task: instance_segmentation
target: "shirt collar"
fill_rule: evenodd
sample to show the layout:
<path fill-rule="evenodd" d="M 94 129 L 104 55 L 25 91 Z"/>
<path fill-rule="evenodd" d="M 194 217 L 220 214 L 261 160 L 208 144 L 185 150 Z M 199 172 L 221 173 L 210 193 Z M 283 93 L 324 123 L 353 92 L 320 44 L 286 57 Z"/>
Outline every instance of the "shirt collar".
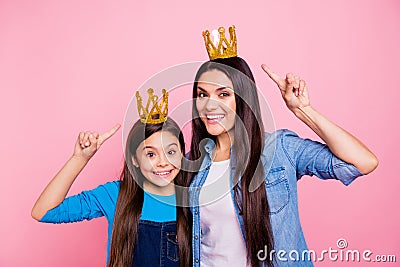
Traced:
<path fill-rule="evenodd" d="M 214 140 L 210 139 L 209 138 L 204 148 L 207 153 L 211 162 L 212 159 L 212 152 L 215 147 L 216 144 L 215 144 Z M 231 163 L 230 161 L 231 167 L 231 168 L 235 169 L 236 167 L 236 160 L 235 156 L 232 152 L 232 150 L 233 146 L 230 147 L 230 151 L 231 159 L 230 157 Z"/>

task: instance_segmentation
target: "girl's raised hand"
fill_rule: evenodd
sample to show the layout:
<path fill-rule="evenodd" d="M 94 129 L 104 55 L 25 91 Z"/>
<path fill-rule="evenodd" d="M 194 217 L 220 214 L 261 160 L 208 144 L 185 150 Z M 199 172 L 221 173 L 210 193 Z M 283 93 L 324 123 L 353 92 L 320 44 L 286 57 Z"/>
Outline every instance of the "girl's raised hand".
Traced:
<path fill-rule="evenodd" d="M 306 107 L 310 105 L 308 90 L 306 84 L 304 80 L 301 80 L 299 76 L 296 76 L 291 73 L 287 74 L 285 79 L 282 78 L 269 69 L 264 63 L 260 66 L 277 85 L 280 90 L 282 96 L 288 108 L 293 112 L 298 108 Z"/>
<path fill-rule="evenodd" d="M 98 134 L 98 132 L 92 132 L 88 131 L 84 132 L 80 132 L 79 136 L 78 136 L 74 151 L 74 156 L 81 157 L 82 157 L 87 160 L 89 160 L 97 151 L 104 142 L 105 141 L 115 134 L 116 131 L 120 128 L 120 124 L 116 124 L 114 127 L 105 133 L 101 135 Z"/>

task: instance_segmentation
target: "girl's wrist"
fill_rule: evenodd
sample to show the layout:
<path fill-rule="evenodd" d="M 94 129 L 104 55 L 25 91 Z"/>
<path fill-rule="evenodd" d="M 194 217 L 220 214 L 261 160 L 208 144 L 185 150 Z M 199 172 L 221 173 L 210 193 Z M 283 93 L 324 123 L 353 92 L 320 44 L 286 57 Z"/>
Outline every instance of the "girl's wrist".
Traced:
<path fill-rule="evenodd" d="M 73 154 L 71 158 L 71 160 L 81 163 L 86 164 L 90 159 L 91 158 L 87 158 L 82 155 L 79 155 Z"/>

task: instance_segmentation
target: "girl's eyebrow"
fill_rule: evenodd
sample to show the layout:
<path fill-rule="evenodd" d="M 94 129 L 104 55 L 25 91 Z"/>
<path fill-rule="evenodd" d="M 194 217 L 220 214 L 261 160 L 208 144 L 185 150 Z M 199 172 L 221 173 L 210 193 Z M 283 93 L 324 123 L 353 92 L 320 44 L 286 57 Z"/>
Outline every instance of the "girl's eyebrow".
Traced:
<path fill-rule="evenodd" d="M 178 144 L 176 143 L 172 143 L 167 146 L 167 147 L 174 146 L 172 145 L 178 146 Z"/>
<path fill-rule="evenodd" d="M 148 149 L 152 149 L 156 150 L 157 149 L 153 146 L 145 146 L 144 145 L 143 150 Z M 172 143 L 166 146 L 169 147 L 174 145 L 178 147 L 177 143 Z"/>
<path fill-rule="evenodd" d="M 148 149 L 155 149 L 155 147 L 151 146 L 145 146 L 144 145 L 143 150 Z"/>

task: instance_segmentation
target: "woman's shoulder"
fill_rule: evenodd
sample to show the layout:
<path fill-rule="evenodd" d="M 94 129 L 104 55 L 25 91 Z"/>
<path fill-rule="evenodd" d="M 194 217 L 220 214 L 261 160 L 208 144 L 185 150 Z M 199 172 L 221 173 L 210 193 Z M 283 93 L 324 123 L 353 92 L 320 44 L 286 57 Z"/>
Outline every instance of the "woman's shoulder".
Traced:
<path fill-rule="evenodd" d="M 265 138 L 264 147 L 262 155 L 262 160 L 264 164 L 264 167 L 268 167 L 267 169 L 274 167 L 270 165 L 277 165 L 287 164 L 291 163 L 292 154 L 297 150 L 303 139 L 299 137 L 296 133 L 290 130 L 286 129 L 279 129 L 273 132 L 265 132 Z"/>
<path fill-rule="evenodd" d="M 290 130 L 286 129 L 279 129 L 273 132 L 265 132 L 264 147 L 264 152 L 267 148 L 267 150 L 273 149 L 284 148 L 290 146 L 290 143 L 297 142 L 303 140 L 296 133 Z"/>
<path fill-rule="evenodd" d="M 291 130 L 287 129 L 279 129 L 272 132 L 265 132 L 265 141 L 269 141 L 277 139 L 281 139 L 287 137 L 299 137 L 298 134 Z"/>

